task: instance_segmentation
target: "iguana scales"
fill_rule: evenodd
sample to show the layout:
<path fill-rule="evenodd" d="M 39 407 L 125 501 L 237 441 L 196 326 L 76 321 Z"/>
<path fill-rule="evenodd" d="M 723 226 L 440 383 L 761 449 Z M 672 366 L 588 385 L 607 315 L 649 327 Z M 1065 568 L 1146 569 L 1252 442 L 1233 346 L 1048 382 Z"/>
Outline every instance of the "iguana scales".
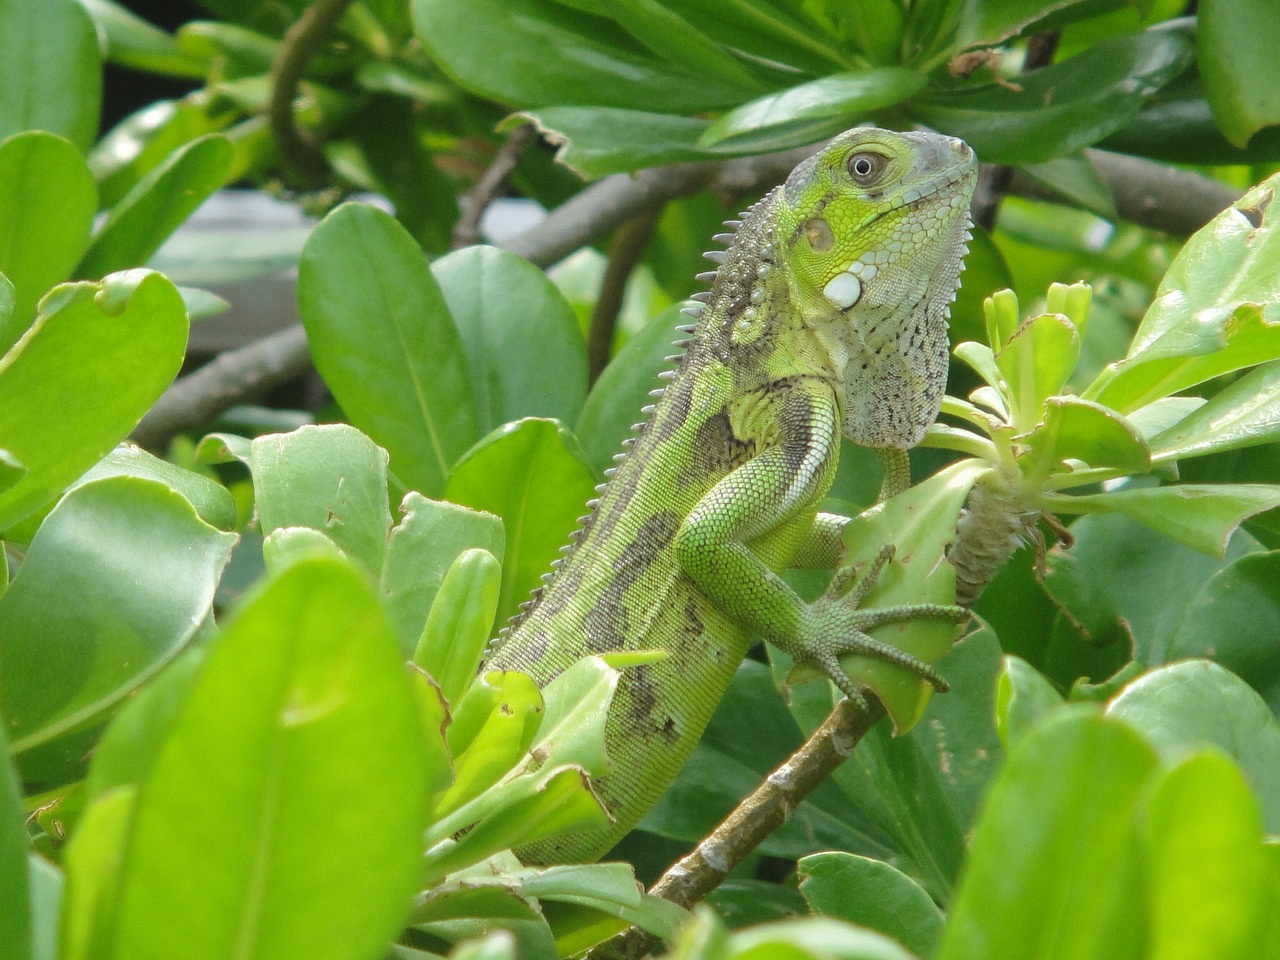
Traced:
<path fill-rule="evenodd" d="M 948 365 L 947 320 L 966 248 L 977 159 L 963 141 L 930 133 L 857 128 L 834 139 L 716 238 L 729 248 L 709 255 L 719 268 L 698 278 L 711 282 L 683 348 L 638 433 L 545 585 L 500 639 L 485 668 L 522 670 L 543 684 L 584 656 L 626 650 L 662 650 L 666 659 L 623 671 L 607 723 L 606 748 L 614 766 L 595 786 L 617 822 L 608 830 L 571 836 L 520 851 L 529 861 L 568 862 L 596 859 L 641 818 L 686 761 L 754 638 L 763 637 L 799 661 L 816 664 L 851 698 L 861 696 L 836 659 L 849 650 L 901 663 L 938 687 L 942 681 L 927 664 L 864 633 L 874 625 L 919 615 L 954 616 L 954 607 L 908 607 L 866 611 L 834 598 L 805 603 L 775 573 L 788 566 L 836 567 L 845 518 L 817 512 L 835 474 L 841 434 L 870 447 L 903 450 L 917 444 L 939 410 Z"/>

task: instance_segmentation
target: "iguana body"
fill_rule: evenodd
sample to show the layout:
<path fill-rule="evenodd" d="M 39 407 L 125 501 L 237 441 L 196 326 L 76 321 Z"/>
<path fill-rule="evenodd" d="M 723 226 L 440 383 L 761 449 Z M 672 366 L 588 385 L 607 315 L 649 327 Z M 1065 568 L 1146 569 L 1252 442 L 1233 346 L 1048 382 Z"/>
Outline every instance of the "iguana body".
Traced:
<path fill-rule="evenodd" d="M 489 669 L 521 669 L 543 684 L 584 656 L 626 650 L 662 650 L 666 659 L 623 671 L 607 723 L 606 746 L 614 768 L 595 785 L 617 822 L 611 830 L 572 836 L 520 852 L 529 860 L 566 862 L 595 859 L 632 827 L 670 783 L 698 740 L 755 636 L 763 636 L 800 661 L 815 662 L 848 693 L 857 696 L 835 657 L 851 650 L 891 659 L 936 679 L 924 664 L 861 633 L 876 621 L 846 603 L 802 601 L 775 573 L 792 564 L 835 566 L 843 519 L 817 513 L 836 471 L 840 434 L 864 445 L 904 449 L 917 443 L 938 412 L 947 369 L 946 323 L 965 248 L 976 161 L 964 143 L 936 135 L 860 128 L 839 136 L 751 209 L 729 240 L 689 343 L 655 407 L 553 576 L 486 662 Z"/>

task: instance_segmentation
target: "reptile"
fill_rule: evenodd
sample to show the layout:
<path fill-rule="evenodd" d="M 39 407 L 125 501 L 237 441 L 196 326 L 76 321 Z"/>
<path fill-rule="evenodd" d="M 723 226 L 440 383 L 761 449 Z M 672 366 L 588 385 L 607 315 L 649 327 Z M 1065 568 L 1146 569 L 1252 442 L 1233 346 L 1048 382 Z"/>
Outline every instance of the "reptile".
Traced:
<path fill-rule="evenodd" d="M 862 126 L 837 136 L 715 238 L 728 248 L 707 254 L 719 266 L 699 276 L 711 289 L 697 295 L 673 367 L 599 492 L 546 581 L 498 637 L 484 667 L 528 672 L 541 687 L 583 656 L 641 650 L 663 651 L 663 659 L 622 670 L 606 725 L 606 751 L 613 765 L 593 786 L 614 818 L 611 828 L 574 834 L 517 851 L 526 862 L 588 862 L 604 854 L 657 800 L 688 757 L 756 636 L 823 672 L 844 694 L 861 702 L 862 694 L 838 663 L 840 655 L 853 651 L 904 665 L 939 690 L 946 685 L 930 665 L 865 633 L 874 626 L 919 616 L 962 617 L 958 607 L 924 605 L 867 610 L 832 595 L 805 603 L 777 574 L 789 565 L 837 569 L 846 518 L 818 511 L 836 470 L 841 434 L 862 445 L 896 452 L 901 461 L 938 414 L 948 366 L 947 323 L 969 237 L 969 207 L 976 179 L 977 158 L 963 141 L 929 132 L 895 132 Z"/>

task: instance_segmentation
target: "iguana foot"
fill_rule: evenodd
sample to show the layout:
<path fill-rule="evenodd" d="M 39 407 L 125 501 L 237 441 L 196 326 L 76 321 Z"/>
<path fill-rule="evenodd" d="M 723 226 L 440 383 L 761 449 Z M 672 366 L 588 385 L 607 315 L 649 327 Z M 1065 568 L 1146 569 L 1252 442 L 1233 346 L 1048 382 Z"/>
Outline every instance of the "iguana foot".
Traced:
<path fill-rule="evenodd" d="M 798 661 L 814 664 L 849 698 L 863 707 L 867 704 L 856 683 L 839 664 L 840 657 L 847 654 L 864 655 L 901 666 L 911 671 L 940 693 L 949 690 L 948 682 L 929 664 L 907 652 L 871 636 L 866 632 L 882 625 L 920 618 L 942 619 L 960 623 L 968 618 L 969 610 L 958 606 L 939 604 L 913 604 L 866 610 L 856 608 L 874 585 L 884 567 L 894 555 L 893 545 L 885 545 L 861 576 L 855 576 L 852 567 L 837 571 L 826 593 L 810 605 L 810 623 L 803 639 L 782 647 Z"/>

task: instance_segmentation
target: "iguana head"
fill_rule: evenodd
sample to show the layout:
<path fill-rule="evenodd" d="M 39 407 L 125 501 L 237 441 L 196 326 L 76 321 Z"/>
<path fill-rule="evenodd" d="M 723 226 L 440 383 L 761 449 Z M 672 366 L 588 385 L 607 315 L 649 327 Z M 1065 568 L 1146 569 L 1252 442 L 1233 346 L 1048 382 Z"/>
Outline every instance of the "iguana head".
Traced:
<path fill-rule="evenodd" d="M 793 171 L 781 190 L 777 238 L 789 281 L 791 302 L 824 339 L 844 370 L 844 431 L 853 441 L 871 446 L 908 447 L 918 442 L 937 414 L 945 384 L 948 361 L 946 327 L 968 239 L 970 201 L 976 181 L 977 162 L 972 150 L 959 139 L 923 132 L 899 133 L 866 127 L 847 131 Z"/>

